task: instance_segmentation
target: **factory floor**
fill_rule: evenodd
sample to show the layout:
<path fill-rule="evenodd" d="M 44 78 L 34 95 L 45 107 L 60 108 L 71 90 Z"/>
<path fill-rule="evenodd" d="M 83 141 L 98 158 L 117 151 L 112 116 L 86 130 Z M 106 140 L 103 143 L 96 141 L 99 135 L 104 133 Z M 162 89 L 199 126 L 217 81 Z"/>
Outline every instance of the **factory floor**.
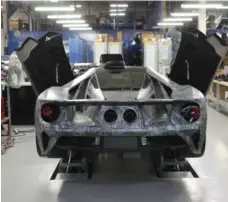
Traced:
<path fill-rule="evenodd" d="M 7 150 L 2 157 L 2 168 L 1 166 L 2 185 L 1 189 L 3 202 L 64 202 L 68 201 L 87 202 L 93 201 L 102 202 L 125 202 L 129 201 L 134 202 L 144 201 L 179 202 L 188 202 L 192 201 L 203 202 L 228 202 L 228 193 L 227 189 L 228 175 L 228 117 L 222 114 L 217 112 L 213 108 L 208 108 L 208 117 L 207 142 L 205 155 L 201 158 L 195 159 L 189 159 L 189 162 L 199 176 L 199 178 L 188 177 L 182 178 L 166 178 L 160 179 L 147 172 L 145 165 L 137 159 L 115 160 L 117 159 L 105 160 L 106 168 L 96 171 L 92 180 L 88 180 L 83 176 L 75 177 L 67 176 L 63 177 L 59 176 L 56 180 L 49 180 L 58 162 L 58 159 L 51 159 L 39 158 L 36 153 L 34 137 L 34 132 L 23 136 L 17 137 L 15 146 Z"/>

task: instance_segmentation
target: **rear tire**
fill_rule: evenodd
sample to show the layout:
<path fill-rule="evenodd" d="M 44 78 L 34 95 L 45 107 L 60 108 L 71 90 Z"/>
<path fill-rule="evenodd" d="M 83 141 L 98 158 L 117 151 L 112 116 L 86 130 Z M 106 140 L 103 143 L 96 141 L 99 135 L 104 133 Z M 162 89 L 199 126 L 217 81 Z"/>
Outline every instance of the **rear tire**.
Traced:
<path fill-rule="evenodd" d="M 35 139 L 36 143 L 36 149 L 37 153 L 41 158 L 41 151 L 38 143 L 37 136 L 36 137 L 36 141 Z"/>
<path fill-rule="evenodd" d="M 202 155 L 200 156 L 203 156 L 205 152 L 206 146 L 206 137 L 202 147 Z"/>

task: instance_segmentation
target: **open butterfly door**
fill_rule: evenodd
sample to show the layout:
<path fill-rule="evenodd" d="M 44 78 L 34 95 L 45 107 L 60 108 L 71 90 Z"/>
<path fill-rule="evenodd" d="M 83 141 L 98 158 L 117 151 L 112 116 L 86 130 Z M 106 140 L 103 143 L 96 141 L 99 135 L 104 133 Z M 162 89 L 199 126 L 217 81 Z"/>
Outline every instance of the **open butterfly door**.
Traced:
<path fill-rule="evenodd" d="M 61 86 L 72 80 L 74 77 L 67 57 L 63 45 L 62 40 L 62 36 L 57 33 L 48 33 L 41 37 L 38 41 L 32 38 L 27 38 L 23 43 L 20 48 L 17 49 L 16 52 L 30 81 L 37 95 L 38 95 L 42 92 L 48 88 L 52 86 Z"/>
<path fill-rule="evenodd" d="M 198 30 L 193 31 L 195 32 L 182 32 L 182 37 L 180 47 L 177 54 L 176 59 L 171 69 L 169 76 L 170 79 L 181 85 L 190 85 L 194 87 L 200 91 L 205 95 L 207 94 L 208 90 L 217 70 L 220 66 L 228 50 L 227 41 L 227 36 L 222 36 L 214 35 L 208 38 Z"/>

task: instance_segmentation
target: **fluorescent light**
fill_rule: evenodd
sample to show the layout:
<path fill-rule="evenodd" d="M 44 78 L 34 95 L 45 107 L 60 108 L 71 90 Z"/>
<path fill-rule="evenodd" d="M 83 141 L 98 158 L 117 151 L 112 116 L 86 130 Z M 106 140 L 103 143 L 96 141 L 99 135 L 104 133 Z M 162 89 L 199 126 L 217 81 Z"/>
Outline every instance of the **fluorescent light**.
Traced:
<path fill-rule="evenodd" d="M 162 29 L 162 27 L 160 26 L 154 26 L 151 28 L 156 29 Z"/>
<path fill-rule="evenodd" d="M 156 24 L 159 26 L 182 26 L 185 24 L 182 22 L 161 22 Z"/>
<path fill-rule="evenodd" d="M 61 6 L 57 7 L 35 7 L 35 11 L 75 11 L 75 8 L 73 7 L 68 7 L 70 6 L 66 7 L 62 7 Z"/>
<path fill-rule="evenodd" d="M 184 13 L 180 12 L 179 13 L 177 12 L 173 13 L 171 13 L 171 16 L 174 17 L 190 17 L 199 16 L 199 13 L 197 12 L 188 12 L 190 13 L 182 12 Z"/>
<path fill-rule="evenodd" d="M 77 3 L 76 8 L 81 8 L 82 7 L 79 3 L 78 5 Z"/>
<path fill-rule="evenodd" d="M 59 0 L 50 0 L 50 2 L 59 2 Z"/>
<path fill-rule="evenodd" d="M 110 16 L 125 16 L 125 13 L 110 13 Z"/>
<path fill-rule="evenodd" d="M 92 28 L 90 27 L 71 27 L 73 28 L 69 28 L 69 30 L 78 30 L 79 32 L 79 30 L 83 31 L 88 30 L 92 30 Z"/>
<path fill-rule="evenodd" d="M 166 18 L 162 21 L 169 22 L 181 22 L 188 21 L 192 21 L 192 18 Z"/>
<path fill-rule="evenodd" d="M 69 28 L 78 27 L 89 27 L 89 25 L 87 24 L 63 24 L 63 27 L 71 27 Z"/>
<path fill-rule="evenodd" d="M 85 23 L 85 20 L 57 20 L 56 23 L 59 24 L 63 24 L 72 23 L 70 24 L 77 23 Z"/>
<path fill-rule="evenodd" d="M 48 15 L 47 18 L 50 19 L 68 19 L 81 18 L 81 15 L 73 14 L 67 14 L 63 15 Z"/>
<path fill-rule="evenodd" d="M 221 8 L 217 8 L 220 9 L 228 9 L 228 6 L 222 6 Z"/>
<path fill-rule="evenodd" d="M 203 8 L 208 9 L 212 8 L 210 9 L 216 9 L 221 8 L 224 6 L 221 4 L 181 4 L 181 8 L 190 9 L 199 9 Z"/>
<path fill-rule="evenodd" d="M 127 10 L 125 9 L 111 9 L 108 11 L 113 12 L 125 12 Z"/>
<path fill-rule="evenodd" d="M 128 7 L 128 4 L 118 4 L 118 6 L 116 7 L 124 8 Z"/>
<path fill-rule="evenodd" d="M 117 7 L 124 8 L 128 7 L 128 4 L 110 4 L 110 7 Z"/>

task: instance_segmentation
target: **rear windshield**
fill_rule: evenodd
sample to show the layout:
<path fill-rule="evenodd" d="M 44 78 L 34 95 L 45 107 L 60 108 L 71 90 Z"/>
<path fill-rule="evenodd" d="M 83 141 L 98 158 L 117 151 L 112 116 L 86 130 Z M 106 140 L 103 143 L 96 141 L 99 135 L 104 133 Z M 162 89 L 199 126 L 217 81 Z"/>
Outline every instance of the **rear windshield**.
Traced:
<path fill-rule="evenodd" d="M 133 89 L 137 90 L 140 89 L 141 86 L 145 75 L 145 68 L 141 67 L 136 67 L 138 68 L 132 67 L 130 67 L 125 70 L 125 71 L 118 73 L 113 73 L 108 70 L 103 69 L 103 70 L 98 72 L 97 75 L 101 90 L 129 90 Z"/>

